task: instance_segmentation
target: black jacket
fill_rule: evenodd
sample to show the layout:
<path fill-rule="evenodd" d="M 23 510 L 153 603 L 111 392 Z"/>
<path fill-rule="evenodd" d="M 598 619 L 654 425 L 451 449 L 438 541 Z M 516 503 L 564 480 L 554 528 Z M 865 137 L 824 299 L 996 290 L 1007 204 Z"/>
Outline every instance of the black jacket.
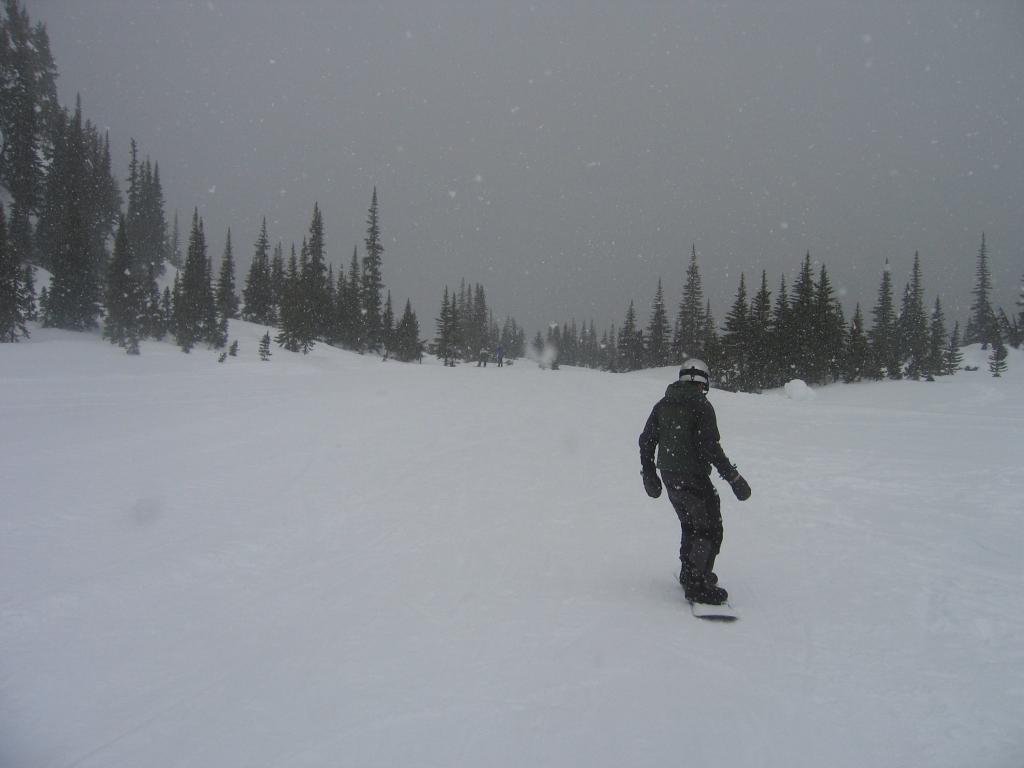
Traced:
<path fill-rule="evenodd" d="M 699 384 L 677 380 L 667 388 L 665 397 L 656 403 L 639 438 L 640 455 L 643 472 L 653 470 L 656 466 L 664 473 L 672 473 L 685 485 L 701 487 L 710 485 L 710 476 L 712 464 L 724 479 L 731 480 L 737 473 L 721 446 L 715 411 Z M 657 462 L 655 466 L 655 445 L 658 449 Z"/>

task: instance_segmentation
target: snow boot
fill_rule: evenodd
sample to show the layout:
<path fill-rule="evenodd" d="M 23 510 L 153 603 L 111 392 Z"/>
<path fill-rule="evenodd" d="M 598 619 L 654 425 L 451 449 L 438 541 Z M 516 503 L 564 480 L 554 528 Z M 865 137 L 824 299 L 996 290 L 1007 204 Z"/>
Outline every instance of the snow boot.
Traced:
<path fill-rule="evenodd" d="M 725 603 L 728 598 L 728 592 L 723 588 L 706 583 L 685 586 L 686 599 L 692 602 L 713 605 L 720 605 Z"/>

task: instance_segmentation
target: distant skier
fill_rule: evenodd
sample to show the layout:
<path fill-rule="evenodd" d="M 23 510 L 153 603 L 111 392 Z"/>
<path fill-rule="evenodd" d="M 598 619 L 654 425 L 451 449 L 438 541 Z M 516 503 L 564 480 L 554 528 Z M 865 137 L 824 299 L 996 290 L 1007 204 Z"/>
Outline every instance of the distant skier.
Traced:
<path fill-rule="evenodd" d="M 488 362 L 489 354 L 487 348 L 482 348 L 479 350 L 477 367 L 486 367 Z"/>
<path fill-rule="evenodd" d="M 667 387 L 665 396 L 654 406 L 639 439 L 643 484 L 648 495 L 655 499 L 661 495 L 663 479 L 670 500 L 680 520 L 682 532 L 680 551 L 681 570 L 679 579 L 689 601 L 698 603 L 723 604 L 728 598 L 728 591 L 716 585 L 718 580 L 713 568 L 723 540 L 723 528 L 719 496 L 710 479 L 712 465 L 731 486 L 739 501 L 749 499 L 751 488 L 722 450 L 714 408 L 706 397 L 710 384 L 710 372 L 703 360 L 689 359 L 683 363 L 678 380 Z M 655 446 L 659 452 L 655 464 Z"/>

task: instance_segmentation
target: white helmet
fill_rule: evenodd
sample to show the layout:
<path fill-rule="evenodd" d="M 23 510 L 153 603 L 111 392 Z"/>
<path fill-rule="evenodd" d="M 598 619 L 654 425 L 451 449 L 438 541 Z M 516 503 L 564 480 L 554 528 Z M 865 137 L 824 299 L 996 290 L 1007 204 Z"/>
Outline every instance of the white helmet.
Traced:
<path fill-rule="evenodd" d="M 704 361 L 694 358 L 690 358 L 684 362 L 679 372 L 679 380 L 686 381 L 697 382 L 703 384 L 705 392 L 709 390 L 710 386 L 710 372 L 708 367 Z"/>

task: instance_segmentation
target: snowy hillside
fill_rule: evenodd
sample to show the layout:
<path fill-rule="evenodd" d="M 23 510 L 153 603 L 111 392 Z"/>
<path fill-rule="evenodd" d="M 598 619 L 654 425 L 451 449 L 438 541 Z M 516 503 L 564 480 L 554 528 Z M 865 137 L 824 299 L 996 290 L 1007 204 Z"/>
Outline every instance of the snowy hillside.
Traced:
<path fill-rule="evenodd" d="M 674 581 L 679 526 L 666 499 L 650 500 L 642 493 L 636 439 L 650 408 L 674 376 L 672 368 L 619 376 L 566 368 L 405 365 L 320 347 L 306 358 L 276 350 L 268 363 L 256 357 L 262 327 L 234 323 L 242 353 L 219 366 L 215 353 L 147 342 L 136 359 L 92 336 L 35 329 L 30 343 L 0 346 L 0 475 L 0 766 L 90 768 L 372 766 L 905 766 L 1024 766 L 1024 398 L 1024 355 L 1012 349 L 1005 378 L 989 377 L 980 350 L 966 351 L 983 370 L 933 382 L 891 382 L 827 387 L 807 399 L 713 393 L 726 450 L 754 487 L 752 500 L 740 505 L 722 484 L 726 539 L 717 569 L 743 619 L 734 625 L 711 625 L 692 618 Z"/>

